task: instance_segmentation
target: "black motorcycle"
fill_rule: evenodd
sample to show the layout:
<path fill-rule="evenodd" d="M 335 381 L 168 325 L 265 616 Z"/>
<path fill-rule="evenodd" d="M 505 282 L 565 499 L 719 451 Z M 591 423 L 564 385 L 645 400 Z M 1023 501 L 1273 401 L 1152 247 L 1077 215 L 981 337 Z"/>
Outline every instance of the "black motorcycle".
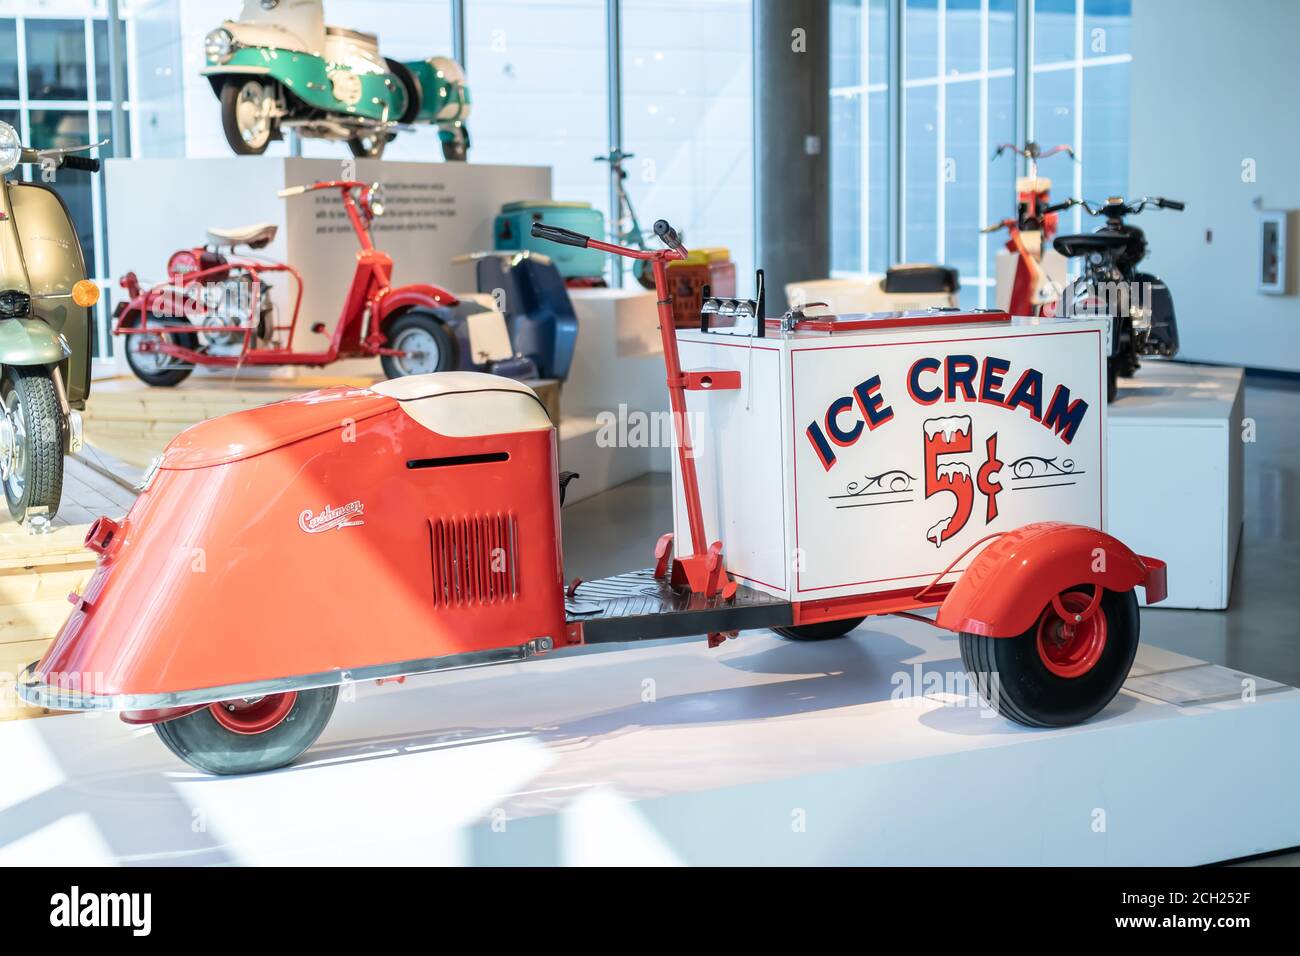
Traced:
<path fill-rule="evenodd" d="M 1083 259 L 1082 271 L 1065 296 L 1066 314 L 1101 316 L 1108 318 L 1110 349 L 1108 364 L 1108 402 L 1116 398 L 1118 377 L 1131 378 L 1140 366 L 1140 356 L 1174 357 L 1178 350 L 1178 336 L 1172 298 L 1167 286 L 1156 276 L 1136 270 L 1149 249 L 1142 229 L 1125 222 L 1125 217 L 1141 213 L 1147 206 L 1182 211 L 1186 204 L 1159 197 L 1146 197 L 1129 203 L 1121 197 L 1109 197 L 1103 205 L 1073 198 L 1050 208 L 1053 212 L 1080 205 L 1089 215 L 1105 217 L 1105 225 L 1094 233 L 1057 236 L 1053 246 L 1063 257 Z"/>

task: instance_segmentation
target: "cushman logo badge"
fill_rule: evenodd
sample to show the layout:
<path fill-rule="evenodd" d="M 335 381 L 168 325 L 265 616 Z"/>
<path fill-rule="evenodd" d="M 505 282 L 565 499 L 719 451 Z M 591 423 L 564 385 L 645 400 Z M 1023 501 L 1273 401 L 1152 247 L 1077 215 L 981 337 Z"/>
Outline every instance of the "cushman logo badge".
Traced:
<path fill-rule="evenodd" d="M 364 524 L 362 517 L 364 513 L 364 505 L 359 499 L 339 507 L 324 506 L 319 514 L 315 514 L 309 509 L 302 511 L 299 517 L 299 524 L 302 531 L 309 533 L 318 533 L 334 529 Z"/>

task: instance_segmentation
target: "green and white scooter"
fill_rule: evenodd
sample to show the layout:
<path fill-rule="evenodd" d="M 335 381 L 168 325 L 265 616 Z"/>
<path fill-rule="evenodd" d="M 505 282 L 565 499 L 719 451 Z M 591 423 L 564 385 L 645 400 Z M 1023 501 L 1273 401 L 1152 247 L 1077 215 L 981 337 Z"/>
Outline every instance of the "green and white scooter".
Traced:
<path fill-rule="evenodd" d="M 423 123 L 437 125 L 445 160 L 464 161 L 470 143 L 465 123 L 470 111 L 469 95 L 462 68 L 446 56 L 401 63 L 380 55 L 376 35 L 325 24 L 322 2 L 310 0 L 245 0 L 239 20 L 228 20 L 205 37 L 206 66 L 202 71 L 220 100 L 224 133 L 235 154 L 259 155 L 288 128 L 303 136 L 345 141 L 356 157 L 379 158 L 400 127 Z"/>

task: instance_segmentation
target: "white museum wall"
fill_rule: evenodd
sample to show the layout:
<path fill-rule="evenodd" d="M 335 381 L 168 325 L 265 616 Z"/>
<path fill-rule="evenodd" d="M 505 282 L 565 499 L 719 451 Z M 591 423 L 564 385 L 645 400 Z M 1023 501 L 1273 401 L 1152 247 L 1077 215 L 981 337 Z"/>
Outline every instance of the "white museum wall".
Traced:
<path fill-rule="evenodd" d="M 1186 212 L 1153 211 L 1134 220 L 1146 231 L 1151 248 L 1148 269 L 1168 282 L 1175 298 L 1181 342 L 1180 359 L 1300 371 L 1300 251 L 1294 210 L 1300 207 L 1300 131 L 1293 94 L 1300 80 L 1294 45 L 1300 34 L 1300 4 L 1292 0 L 1253 0 L 1248 6 L 1213 0 L 1134 0 L 1133 37 L 1130 192 L 1135 196 L 1157 194 L 1187 202 Z M 1258 196 L 1266 208 L 1289 209 L 1290 295 L 1276 296 L 1256 292 L 1258 214 L 1252 202 Z M 1243 163 L 1254 163 L 1255 182 L 1245 181 Z"/>

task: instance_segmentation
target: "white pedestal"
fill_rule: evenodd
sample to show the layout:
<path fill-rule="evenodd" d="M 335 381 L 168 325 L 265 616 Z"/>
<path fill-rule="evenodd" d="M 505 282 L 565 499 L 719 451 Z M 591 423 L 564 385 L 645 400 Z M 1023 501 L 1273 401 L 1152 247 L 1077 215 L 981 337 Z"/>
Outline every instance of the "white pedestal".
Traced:
<path fill-rule="evenodd" d="M 208 227 L 232 227 L 264 222 L 280 226 L 276 240 L 254 255 L 290 264 L 303 274 L 304 290 L 295 345 L 309 350 L 327 345 L 354 273 L 358 243 L 334 191 L 280 199 L 278 189 L 341 177 L 341 161 L 326 159 L 251 157 L 213 159 L 109 159 L 106 164 L 109 258 L 117 275 L 134 270 L 143 283 L 162 280 L 169 255 L 180 249 L 204 245 Z M 355 179 L 384 184 L 386 211 L 371 230 L 376 246 L 394 258 L 393 284 L 427 282 L 459 293 L 476 290 L 472 266 L 450 262 L 456 256 L 493 248 L 493 219 L 504 203 L 526 198 L 550 198 L 551 173 L 548 167 L 355 160 Z M 275 301 L 285 319 L 292 314 L 292 280 L 282 275 L 271 279 Z M 323 321 L 326 333 L 312 333 L 310 326 Z M 116 349 L 122 373 L 128 373 L 120 349 Z M 113 286 L 114 304 L 125 293 Z"/>
<path fill-rule="evenodd" d="M 1157 607 L 1223 609 L 1228 606 L 1243 517 L 1243 369 L 1147 361 L 1133 379 L 1121 380 L 1118 397 L 1108 408 L 1108 531 L 1137 551 L 1168 561 L 1169 597 Z"/>
<path fill-rule="evenodd" d="M 321 741 L 289 769 L 247 777 L 215 778 L 192 772 L 165 750 L 150 729 L 128 727 L 112 716 L 67 717 L 0 723 L 0 763 L 14 769 L 0 790 L 0 865 L 420 864 L 985 865 L 1195 865 L 1300 845 L 1299 764 L 1291 758 L 1300 729 L 1300 692 L 1258 685 L 1253 701 L 1241 700 L 1239 675 L 1210 667 L 1232 699 L 1181 706 L 1144 695 L 1165 685 L 1198 683 L 1179 670 L 1199 662 L 1144 647 L 1125 691 L 1101 714 L 1081 727 L 1034 731 L 1008 722 L 946 688 L 964 687 L 955 638 L 916 622 L 877 618 L 844 640 L 802 645 L 756 631 L 709 651 L 703 638 L 600 653 L 568 652 L 535 661 L 357 687 L 355 702 L 341 700 Z"/>
<path fill-rule="evenodd" d="M 583 476 L 568 487 L 566 503 L 594 495 L 652 470 L 668 470 L 670 458 L 665 374 L 654 294 L 643 290 L 599 288 L 569 290 L 578 320 L 578 338 L 569 377 L 561 389 L 560 459 L 563 469 L 579 472 Z"/>

